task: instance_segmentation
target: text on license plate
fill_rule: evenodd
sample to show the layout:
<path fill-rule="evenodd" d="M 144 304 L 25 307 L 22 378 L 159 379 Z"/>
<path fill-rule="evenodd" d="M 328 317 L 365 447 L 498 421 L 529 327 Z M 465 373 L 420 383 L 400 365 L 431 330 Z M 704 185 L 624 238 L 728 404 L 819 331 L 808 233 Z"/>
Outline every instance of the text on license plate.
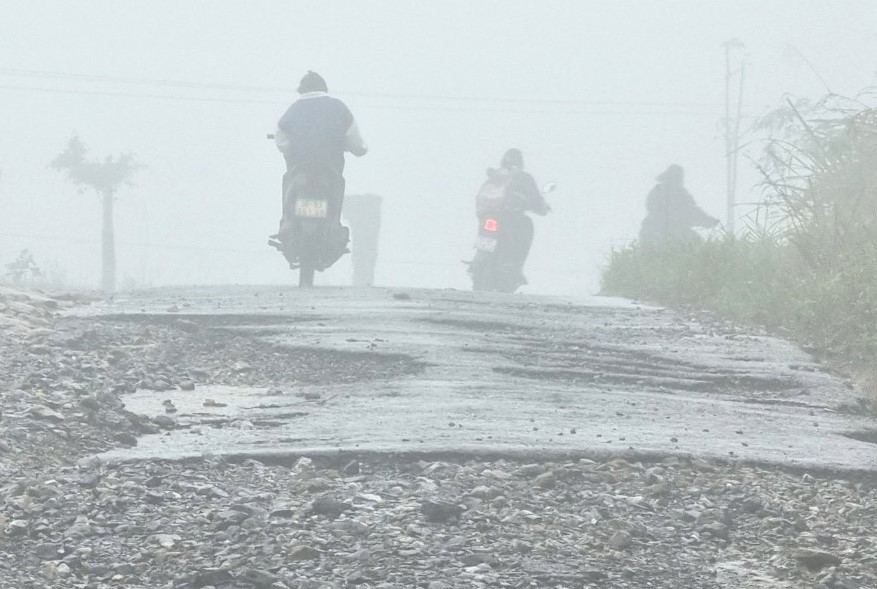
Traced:
<path fill-rule="evenodd" d="M 497 240 L 494 238 L 481 235 L 483 236 L 479 236 L 476 242 L 476 249 L 482 251 L 491 253 L 495 251 L 497 244 Z"/>
<path fill-rule="evenodd" d="M 326 218 L 328 215 L 328 201 L 324 200 L 304 199 L 297 199 L 295 203 L 295 216 L 299 217 L 314 218 Z"/>

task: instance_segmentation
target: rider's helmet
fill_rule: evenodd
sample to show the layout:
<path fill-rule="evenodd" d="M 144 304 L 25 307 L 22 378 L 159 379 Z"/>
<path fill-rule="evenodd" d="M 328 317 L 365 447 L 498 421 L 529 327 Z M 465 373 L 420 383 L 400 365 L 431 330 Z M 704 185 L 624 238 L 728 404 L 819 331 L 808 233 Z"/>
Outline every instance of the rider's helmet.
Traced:
<path fill-rule="evenodd" d="M 523 157 L 521 150 L 516 148 L 511 148 L 506 151 L 499 166 L 504 169 L 516 168 L 523 169 L 524 166 Z"/>
<path fill-rule="evenodd" d="M 672 164 L 663 172 L 656 177 L 656 180 L 660 183 L 674 185 L 682 185 L 684 181 L 684 171 L 682 167 L 676 164 Z"/>
<path fill-rule="evenodd" d="M 301 80 L 298 87 L 298 93 L 303 94 L 313 92 L 328 92 L 327 84 L 323 77 L 313 71 L 308 71 Z"/>

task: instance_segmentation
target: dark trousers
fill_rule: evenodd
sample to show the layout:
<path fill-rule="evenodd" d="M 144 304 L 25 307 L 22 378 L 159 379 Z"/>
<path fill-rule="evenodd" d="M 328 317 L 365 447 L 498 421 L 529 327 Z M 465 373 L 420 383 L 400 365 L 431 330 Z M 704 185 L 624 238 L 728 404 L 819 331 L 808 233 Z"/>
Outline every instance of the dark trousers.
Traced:
<path fill-rule="evenodd" d="M 534 225 L 531 218 L 523 213 L 510 213 L 503 218 L 502 222 L 505 226 L 508 238 L 503 245 L 507 260 L 515 265 L 519 271 L 521 271 L 531 249 L 534 233 Z"/>

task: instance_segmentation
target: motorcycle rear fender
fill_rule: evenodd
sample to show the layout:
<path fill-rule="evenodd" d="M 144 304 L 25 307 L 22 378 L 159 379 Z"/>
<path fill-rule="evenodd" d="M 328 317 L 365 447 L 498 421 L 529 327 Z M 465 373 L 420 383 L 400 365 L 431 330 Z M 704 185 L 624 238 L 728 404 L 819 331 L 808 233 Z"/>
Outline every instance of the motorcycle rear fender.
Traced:
<path fill-rule="evenodd" d="M 326 225 L 326 219 L 316 219 L 298 218 L 300 234 L 303 239 L 311 239 L 315 236 L 321 233 Z"/>

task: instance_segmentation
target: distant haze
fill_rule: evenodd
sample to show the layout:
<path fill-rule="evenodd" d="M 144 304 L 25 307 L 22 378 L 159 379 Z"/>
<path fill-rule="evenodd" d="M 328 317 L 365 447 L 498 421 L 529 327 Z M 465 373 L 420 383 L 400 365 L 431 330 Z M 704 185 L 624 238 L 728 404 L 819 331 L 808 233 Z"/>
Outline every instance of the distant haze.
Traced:
<path fill-rule="evenodd" d="M 377 280 L 382 285 L 470 288 L 461 260 L 470 258 L 475 229 L 473 199 L 487 166 L 496 165 L 506 147 L 520 147 L 537 182 L 557 181 L 552 215 L 536 219 L 536 238 L 527 271 L 530 293 L 586 293 L 596 290 L 599 268 L 612 248 L 635 238 L 653 177 L 672 162 L 686 167 L 688 188 L 710 214 L 724 219 L 724 41 L 738 37 L 746 46 L 745 113 L 751 117 L 779 104 L 785 93 L 816 98 L 827 90 L 850 95 L 874 83 L 877 70 L 877 3 L 870 0 L 675 1 L 485 0 L 232 1 L 224 0 L 4 0 L 0 22 L 0 263 L 7 263 L 23 248 L 30 248 L 41 265 L 63 269 L 72 284 L 97 285 L 100 267 L 100 205 L 94 194 L 81 194 L 47 165 L 76 131 L 95 157 L 128 151 L 149 167 L 119 194 L 116 222 L 120 279 L 124 285 L 151 286 L 186 283 L 293 283 L 280 255 L 264 243 L 278 224 L 282 157 L 265 137 L 294 96 L 298 78 L 310 68 L 323 74 L 332 92 L 350 105 L 372 150 L 364 159 L 347 158 L 348 193 L 376 193 L 384 196 L 384 220 Z M 741 163 L 740 201 L 758 199 L 757 176 L 744 159 Z M 349 282 L 349 259 L 322 277 L 323 284 Z"/>

